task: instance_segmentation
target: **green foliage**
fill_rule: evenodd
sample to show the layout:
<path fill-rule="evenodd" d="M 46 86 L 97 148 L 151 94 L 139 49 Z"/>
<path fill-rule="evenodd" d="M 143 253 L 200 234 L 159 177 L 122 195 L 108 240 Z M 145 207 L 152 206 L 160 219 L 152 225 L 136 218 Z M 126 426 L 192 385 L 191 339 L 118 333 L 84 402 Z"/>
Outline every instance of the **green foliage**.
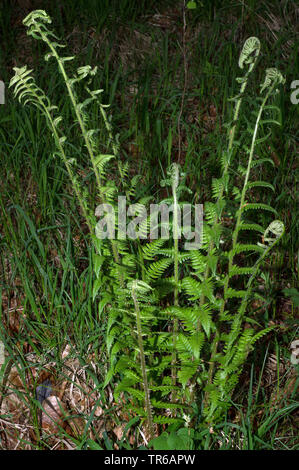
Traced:
<path fill-rule="evenodd" d="M 193 435 L 194 431 L 190 429 L 186 428 L 180 428 L 178 431 L 164 432 L 158 437 L 152 440 L 149 444 L 153 446 L 154 450 L 193 450 Z"/>
<path fill-rule="evenodd" d="M 295 307 L 299 307 L 299 291 L 295 288 L 287 288 L 283 290 L 283 291 L 285 295 L 291 298 L 292 302 L 293 302 Z"/>
<path fill-rule="evenodd" d="M 95 276 L 93 298 L 99 305 L 99 313 L 105 324 L 105 339 L 109 360 L 104 385 L 113 384 L 115 400 L 127 397 L 126 406 L 148 424 L 149 432 L 152 438 L 155 425 L 168 424 L 182 425 L 193 403 L 201 404 L 203 419 L 210 424 L 221 419 L 228 407 L 244 363 L 255 342 L 269 332 L 270 327 L 258 332 L 246 327 L 244 319 L 256 277 L 265 258 L 282 237 L 285 229 L 281 221 L 275 220 L 265 229 L 259 224 L 261 211 L 276 213 L 268 204 L 249 202 L 250 192 L 259 187 L 273 191 L 273 185 L 262 181 L 251 181 L 251 169 L 264 161 L 255 157 L 256 148 L 264 139 L 259 134 L 260 129 L 280 122 L 272 116 L 278 110 L 267 104 L 284 80 L 278 69 L 267 69 L 265 79 L 261 86 L 261 96 L 253 99 L 256 111 L 245 117 L 246 129 L 240 143 L 235 137 L 248 79 L 254 68 L 260 51 L 260 41 L 256 38 L 249 38 L 245 43 L 239 58 L 239 67 L 246 72 L 236 80 L 240 86 L 239 92 L 232 100 L 234 107 L 233 121 L 228 125 L 228 145 L 219 158 L 220 177 L 212 180 L 212 200 L 205 203 L 202 244 L 198 250 L 185 252 L 178 242 L 178 209 L 182 203 L 182 196 L 191 194 L 185 186 L 185 176 L 176 162 L 167 169 L 167 176 L 161 183 L 168 191 L 167 203 L 173 205 L 173 215 L 170 222 L 172 237 L 168 240 L 141 241 L 135 240 L 101 239 L 101 232 L 95 225 L 99 211 L 94 211 L 95 201 L 90 201 L 74 171 L 75 162 L 69 154 L 68 136 L 61 130 L 65 120 L 43 91 L 35 83 L 30 69 L 17 67 L 10 84 L 16 97 L 24 104 L 34 104 L 45 116 L 56 145 L 57 151 L 66 167 L 85 220 L 89 227 L 94 248 L 93 264 Z M 55 59 L 65 84 L 68 97 L 72 106 L 75 124 L 79 126 L 86 154 L 90 161 L 97 187 L 97 200 L 103 203 L 109 202 L 115 209 L 115 225 L 119 227 L 116 201 L 118 194 L 125 194 L 132 202 L 142 204 L 135 197 L 139 176 L 130 179 L 128 164 L 119 159 L 119 141 L 113 135 L 111 123 L 99 98 L 103 90 L 91 90 L 90 86 L 96 70 L 88 66 L 81 67 L 70 77 L 66 69 L 75 57 L 61 57 L 58 52 L 64 45 L 58 43 L 56 37 L 47 27 L 52 21 L 44 11 L 38 10 L 30 13 L 24 21 L 30 36 L 46 43 L 50 51 L 44 59 Z M 182 427 L 179 431 L 164 434 L 151 442 L 155 448 L 190 448 L 189 430 Z M 97 103 L 106 129 L 107 145 L 104 153 L 97 139 L 99 128 L 94 126 L 87 109 L 92 102 Z M 262 242 L 254 241 L 244 244 L 242 235 L 245 230 L 258 237 L 263 233 Z M 247 167 L 237 169 L 238 185 L 234 180 L 237 155 L 247 162 Z M 228 207 L 233 207 L 231 228 L 225 228 L 224 215 Z M 84 83 L 86 97 L 79 103 L 77 88 L 80 82 Z M 117 164 L 112 171 L 111 159 Z M 147 203 L 152 199 L 151 193 L 146 199 Z M 248 211 L 251 217 L 257 220 L 248 219 Z"/>

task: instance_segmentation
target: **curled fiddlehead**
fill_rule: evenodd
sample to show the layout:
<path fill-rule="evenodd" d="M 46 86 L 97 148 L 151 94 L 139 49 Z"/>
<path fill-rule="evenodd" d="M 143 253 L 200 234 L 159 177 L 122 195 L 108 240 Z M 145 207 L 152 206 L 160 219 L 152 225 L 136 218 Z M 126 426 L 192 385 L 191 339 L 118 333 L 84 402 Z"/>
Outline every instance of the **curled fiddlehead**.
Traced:
<path fill-rule="evenodd" d="M 238 63 L 240 68 L 243 69 L 245 65 L 249 65 L 249 72 L 251 72 L 255 65 L 260 52 L 260 49 L 261 45 L 259 39 L 255 37 L 249 37 L 245 42 L 243 48 L 239 57 L 239 61 Z"/>

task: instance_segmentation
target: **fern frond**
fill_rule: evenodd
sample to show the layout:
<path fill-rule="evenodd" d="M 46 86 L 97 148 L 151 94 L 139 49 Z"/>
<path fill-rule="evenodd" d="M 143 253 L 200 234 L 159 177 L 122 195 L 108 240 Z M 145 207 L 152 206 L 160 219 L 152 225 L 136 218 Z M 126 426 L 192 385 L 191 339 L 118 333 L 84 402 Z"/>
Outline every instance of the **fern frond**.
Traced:
<path fill-rule="evenodd" d="M 278 69 L 274 68 L 269 68 L 267 69 L 266 70 L 266 74 L 264 82 L 260 85 L 260 93 L 261 93 L 266 89 L 268 88 L 277 86 L 277 85 L 285 83 L 285 80 L 281 73 L 280 73 Z"/>
<path fill-rule="evenodd" d="M 247 223 L 241 222 L 241 224 L 239 226 L 239 231 L 244 230 L 249 230 L 256 231 L 262 233 L 264 233 L 264 231 L 263 227 L 258 224 L 251 223 Z"/>
<path fill-rule="evenodd" d="M 182 423 L 185 421 L 181 418 L 172 418 L 164 416 L 154 416 L 154 420 L 153 418 L 154 423 L 162 425 L 167 425 L 175 424 L 177 425 Z"/>
<path fill-rule="evenodd" d="M 161 247 L 165 244 L 165 240 L 163 239 L 158 239 L 156 240 L 155 240 L 142 246 L 142 250 L 144 255 L 144 258 L 151 261 L 155 259 L 155 257 L 159 254 L 160 250 Z"/>
<path fill-rule="evenodd" d="M 206 260 L 204 255 L 203 255 L 198 251 L 190 251 L 189 254 L 191 261 L 192 267 L 194 270 L 196 274 L 203 273 L 206 267 Z"/>
<path fill-rule="evenodd" d="M 185 277 L 182 281 L 182 286 L 183 288 L 186 292 L 190 300 L 196 300 L 200 298 L 202 290 L 202 283 L 197 281 L 194 279 L 190 277 Z"/>
<path fill-rule="evenodd" d="M 161 278 L 161 277 L 166 269 L 171 265 L 173 261 L 172 259 L 165 258 L 155 262 L 151 263 L 149 267 L 146 270 L 146 276 L 149 280 Z"/>
<path fill-rule="evenodd" d="M 274 161 L 270 158 L 260 158 L 262 159 L 253 160 L 252 163 L 252 168 L 253 168 L 264 165 L 264 163 L 269 163 L 273 166 L 275 166 L 275 165 Z"/>
<path fill-rule="evenodd" d="M 263 181 L 254 181 L 256 182 L 252 182 L 248 183 L 246 188 L 249 189 L 255 187 L 269 188 L 270 189 L 273 191 L 275 191 L 275 189 L 273 185 L 267 182 Z"/>
<path fill-rule="evenodd" d="M 217 216 L 217 208 L 216 204 L 210 202 L 206 202 L 204 206 L 204 211 L 205 219 L 206 219 L 208 223 L 210 223 L 214 222 L 214 221 Z"/>
<path fill-rule="evenodd" d="M 246 294 L 246 290 L 237 290 L 232 288 L 228 288 L 225 294 L 225 299 L 232 298 L 244 298 Z"/>
<path fill-rule="evenodd" d="M 260 246 L 252 244 L 244 244 L 238 243 L 232 251 L 233 256 L 237 254 L 238 254 L 249 251 L 254 251 L 259 253 L 263 253 L 264 249 Z"/>
<path fill-rule="evenodd" d="M 251 339 L 251 343 L 252 345 L 261 338 L 270 332 L 276 329 L 276 326 L 271 326 L 269 327 L 264 329 L 254 335 Z"/>
<path fill-rule="evenodd" d="M 256 62 L 258 56 L 260 52 L 260 49 L 261 45 L 259 39 L 255 37 L 249 37 L 245 42 L 240 55 L 239 60 L 239 66 L 242 70 L 244 66 L 245 65 L 249 65 L 249 71 L 251 72 Z"/>
<path fill-rule="evenodd" d="M 253 273 L 253 267 L 238 267 L 240 266 L 233 265 L 230 271 L 229 276 L 230 277 L 231 277 L 239 275 L 249 275 Z"/>
<path fill-rule="evenodd" d="M 277 214 L 277 211 L 273 208 L 267 204 L 259 203 L 246 203 L 244 207 L 243 205 L 243 211 L 254 210 L 264 210 L 269 211 L 275 214 Z"/>
<path fill-rule="evenodd" d="M 221 179 L 219 179 L 213 178 L 212 183 L 212 195 L 214 199 L 218 199 L 223 194 L 224 188 L 223 180 Z"/>

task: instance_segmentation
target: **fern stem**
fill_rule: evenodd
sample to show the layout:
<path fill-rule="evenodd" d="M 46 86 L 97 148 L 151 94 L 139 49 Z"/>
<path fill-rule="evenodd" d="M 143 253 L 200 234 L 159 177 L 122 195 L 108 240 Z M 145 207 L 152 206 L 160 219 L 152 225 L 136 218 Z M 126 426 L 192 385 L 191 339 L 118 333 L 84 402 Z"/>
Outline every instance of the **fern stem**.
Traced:
<path fill-rule="evenodd" d="M 220 319 L 223 315 L 225 308 L 227 295 L 233 264 L 234 255 L 244 207 L 247 188 L 252 162 L 259 126 L 262 115 L 266 104 L 269 97 L 272 93 L 274 88 L 282 78 L 278 73 L 276 77 L 274 72 L 274 78 L 271 85 L 267 85 L 267 74 L 263 88 L 268 86 L 268 90 L 260 106 L 256 120 L 250 148 L 249 157 L 247 168 L 242 191 L 240 203 L 232 239 L 232 247 L 229 253 L 228 260 L 228 268 L 224 283 L 223 296 L 219 313 Z M 229 342 L 227 346 L 227 355 L 228 359 L 233 343 L 237 336 L 241 325 L 243 316 L 246 309 L 252 282 L 257 272 L 259 264 L 267 253 L 264 253 L 256 267 L 247 284 L 246 289 L 246 293 L 242 300 L 241 306 L 234 321 L 234 331 L 237 332 Z M 214 363 L 215 362 L 211 361 L 208 374 L 208 379 L 210 385 L 213 379 Z M 216 355 L 219 338 L 216 333 L 212 345 L 212 350 Z M 209 392 L 206 392 L 204 401 L 207 406 L 209 399 Z"/>
<path fill-rule="evenodd" d="M 175 284 L 174 293 L 174 306 L 179 306 L 179 293 L 178 289 L 179 275 L 179 252 L 178 241 L 179 237 L 178 214 L 179 206 L 178 208 L 177 193 L 177 188 L 179 177 L 179 172 L 178 165 L 174 164 L 173 169 L 172 187 L 173 201 L 173 226 L 174 248 L 174 280 Z M 176 317 L 173 324 L 173 342 L 172 365 L 172 382 L 173 386 L 176 386 L 176 366 L 177 358 L 176 347 L 178 331 L 178 318 Z"/>
<path fill-rule="evenodd" d="M 89 229 L 90 233 L 92 233 L 92 227 L 85 203 L 84 199 L 80 191 L 74 174 L 66 156 L 58 134 L 52 118 L 49 112 L 45 106 L 44 108 L 45 112 L 49 122 L 52 128 L 53 133 L 56 144 L 60 152 L 63 161 L 65 165 L 71 181 L 75 192 L 83 213 L 85 219 Z"/>
<path fill-rule="evenodd" d="M 222 172 L 221 179 L 224 181 L 228 172 L 232 157 L 232 151 L 233 147 L 237 123 L 242 102 L 245 91 L 247 86 L 248 80 L 250 74 L 253 69 L 254 64 L 249 67 L 245 75 L 244 75 L 242 84 L 240 88 L 239 97 L 236 103 L 234 112 L 233 117 L 233 124 L 229 131 L 229 139 L 227 152 L 227 156 L 224 167 Z M 216 207 L 218 206 L 223 197 L 225 187 L 222 183 L 221 189 L 216 202 Z M 212 225 L 214 229 L 221 217 L 221 213 L 219 214 L 216 214 Z M 204 274 L 204 280 L 206 281 L 210 274 L 210 269 L 207 263 Z M 214 243 L 211 239 L 208 249 L 208 256 L 214 248 Z M 202 294 L 200 300 L 200 307 L 202 307 L 205 301 L 205 296 L 206 295 Z M 200 330 L 200 322 L 199 320 L 197 330 Z M 211 348 L 214 349 L 214 344 Z"/>
<path fill-rule="evenodd" d="M 246 173 L 243 186 L 239 208 L 237 212 L 237 218 L 233 234 L 232 241 L 232 247 L 229 253 L 229 261 L 227 274 L 225 279 L 224 286 L 223 298 L 220 311 L 220 315 L 223 314 L 226 302 L 225 298 L 229 285 L 229 281 L 231 272 L 233 265 L 234 251 L 236 247 L 239 230 L 244 207 L 247 188 L 251 167 L 254 152 L 259 125 L 264 108 L 269 97 L 274 87 L 274 83 L 268 90 L 263 100 L 258 113 L 255 124 L 251 145 L 247 167 Z"/>
<path fill-rule="evenodd" d="M 38 27 L 41 36 L 44 41 L 48 46 L 56 60 L 58 64 L 59 69 L 63 77 L 71 102 L 74 111 L 79 124 L 86 147 L 89 154 L 93 169 L 96 178 L 99 194 L 101 194 L 101 182 L 99 172 L 95 163 L 95 158 L 89 138 L 87 136 L 87 131 L 81 114 L 78 108 L 77 102 L 74 94 L 72 85 L 70 84 L 70 80 L 64 68 L 63 61 L 57 52 L 55 48 L 49 40 L 46 34 L 45 35 L 37 23 L 37 29 Z"/>
<path fill-rule="evenodd" d="M 240 88 L 240 96 L 236 103 L 233 118 L 233 125 L 229 131 L 229 138 L 227 156 L 221 177 L 223 181 L 226 177 L 231 161 L 237 123 L 242 102 L 243 97 L 248 81 L 248 79 L 253 67 L 249 68 L 244 76 L 244 80 Z M 217 352 L 220 334 L 218 328 L 216 324 L 216 330 L 211 347 L 211 359 L 208 373 L 207 384 L 211 385 L 213 378 L 215 363 L 213 359 Z M 224 184 L 223 184 L 217 199 L 216 206 L 218 206 L 223 197 L 224 191 Z M 217 225 L 222 215 L 216 213 L 213 223 L 213 229 Z M 207 263 L 204 273 L 204 281 L 206 281 L 210 274 L 210 269 Z M 204 398 L 204 407 L 208 406 L 209 398 L 209 394 L 207 391 Z M 203 292 L 200 298 L 200 308 L 202 308 L 205 302 L 205 296 Z M 208 249 L 208 256 L 214 248 L 214 243 L 211 239 Z M 197 332 L 201 329 L 200 319 L 197 326 Z"/>
<path fill-rule="evenodd" d="M 102 189 L 100 175 L 96 163 L 95 155 L 94 154 L 91 143 L 88 137 L 87 130 L 84 123 L 81 113 L 79 110 L 74 91 L 69 78 L 64 68 L 63 61 L 56 51 L 56 49 L 41 28 L 37 22 L 34 23 L 42 39 L 48 46 L 56 60 L 58 64 L 59 69 L 63 77 L 71 102 L 74 111 L 80 127 L 81 131 L 90 159 L 92 166 L 96 179 L 99 195 L 105 203 L 105 199 L 102 193 Z M 114 259 L 117 264 L 120 262 L 119 255 L 115 241 L 116 240 L 111 239 L 111 243 Z M 122 273 L 120 277 L 122 284 L 124 284 L 122 275 Z"/>
<path fill-rule="evenodd" d="M 145 396 L 145 405 L 147 412 L 148 423 L 151 439 L 153 439 L 154 435 L 153 419 L 152 414 L 152 409 L 150 399 L 150 394 L 147 376 L 145 357 L 143 344 L 141 318 L 139 304 L 137 297 L 136 290 L 133 282 L 132 292 L 132 296 L 134 304 L 136 317 L 136 321 L 138 341 L 139 350 L 141 367 L 143 380 L 143 384 Z"/>
<path fill-rule="evenodd" d="M 276 237 L 271 244 L 267 247 L 265 249 L 256 262 L 254 266 L 251 274 L 246 285 L 246 292 L 243 298 L 240 306 L 238 311 L 238 315 L 234 323 L 234 329 L 235 333 L 231 338 L 226 347 L 226 356 L 227 358 L 225 364 L 226 365 L 228 364 L 231 358 L 231 353 L 233 344 L 237 334 L 241 326 L 242 321 L 246 310 L 248 300 L 251 293 L 252 284 L 258 272 L 260 266 L 262 262 L 273 248 L 280 240 L 284 233 L 284 224 L 280 223 L 280 227 L 281 229 L 279 234 L 276 234 Z M 279 223 L 277 220 L 276 223 Z"/>

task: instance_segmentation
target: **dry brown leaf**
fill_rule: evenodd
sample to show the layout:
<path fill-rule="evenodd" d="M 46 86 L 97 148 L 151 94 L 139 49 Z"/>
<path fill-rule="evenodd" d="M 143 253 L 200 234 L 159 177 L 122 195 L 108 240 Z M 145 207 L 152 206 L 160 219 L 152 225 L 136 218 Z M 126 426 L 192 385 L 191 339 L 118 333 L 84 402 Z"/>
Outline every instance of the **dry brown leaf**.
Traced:
<path fill-rule="evenodd" d="M 43 406 L 44 410 L 42 412 L 41 421 L 42 425 L 42 429 L 43 429 L 51 433 L 57 433 L 60 428 L 65 428 L 66 424 L 65 418 L 66 410 L 64 404 L 60 401 L 58 397 L 54 396 L 50 396 L 43 402 Z"/>
<path fill-rule="evenodd" d="M 116 427 L 113 430 L 113 431 L 119 441 L 120 440 L 122 439 L 125 425 L 120 425 Z"/>
<path fill-rule="evenodd" d="M 84 418 L 82 417 L 77 417 L 71 418 L 73 417 L 68 417 L 68 420 L 66 428 L 66 432 L 69 434 L 74 436 L 74 437 L 82 435 L 84 431 L 86 422 Z"/>
<path fill-rule="evenodd" d="M 70 354 L 71 348 L 69 344 L 67 344 L 62 353 L 62 359 L 64 359 Z"/>
<path fill-rule="evenodd" d="M 97 406 L 94 413 L 95 416 L 98 417 L 102 416 L 104 412 L 102 408 L 99 406 Z"/>

